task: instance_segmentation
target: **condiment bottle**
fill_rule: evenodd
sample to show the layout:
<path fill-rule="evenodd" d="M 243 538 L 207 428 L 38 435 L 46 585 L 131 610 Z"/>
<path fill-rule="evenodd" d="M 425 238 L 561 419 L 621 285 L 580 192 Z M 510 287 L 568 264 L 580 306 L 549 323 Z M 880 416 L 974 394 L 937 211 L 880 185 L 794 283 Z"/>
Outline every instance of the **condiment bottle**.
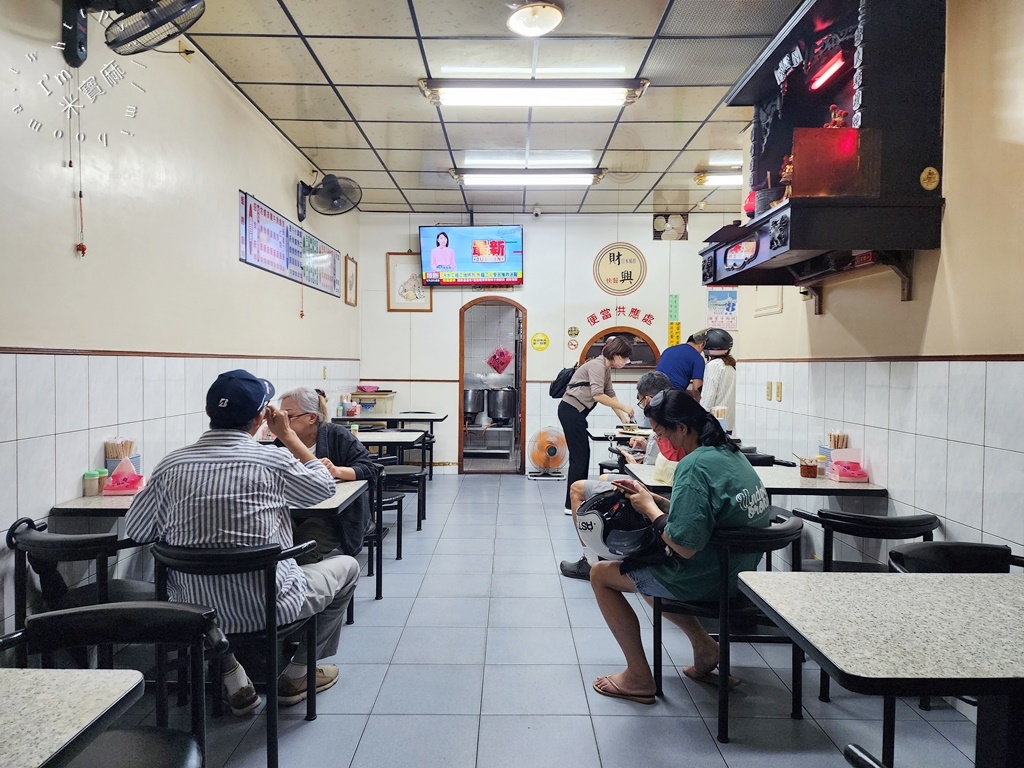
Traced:
<path fill-rule="evenodd" d="M 826 467 L 827 457 L 820 454 L 816 456 L 817 466 L 817 477 L 824 477 L 826 473 Z"/>
<path fill-rule="evenodd" d="M 109 472 L 106 468 L 95 470 L 98 476 L 98 493 L 102 494 L 104 488 L 109 480 Z"/>
<path fill-rule="evenodd" d="M 99 473 L 95 471 L 88 471 L 83 474 L 83 495 L 89 497 L 98 495 L 99 491 Z"/>

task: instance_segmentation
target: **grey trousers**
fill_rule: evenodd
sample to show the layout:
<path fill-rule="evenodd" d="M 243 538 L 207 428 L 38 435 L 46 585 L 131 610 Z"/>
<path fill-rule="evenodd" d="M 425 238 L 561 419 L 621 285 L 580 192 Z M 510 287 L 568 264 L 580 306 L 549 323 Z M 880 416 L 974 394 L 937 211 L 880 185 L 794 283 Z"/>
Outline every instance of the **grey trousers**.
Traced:
<path fill-rule="evenodd" d="M 341 628 L 345 619 L 346 611 L 359 579 L 360 567 L 355 559 L 346 555 L 337 555 L 318 562 L 301 566 L 307 581 L 306 602 L 299 614 L 299 619 L 317 615 L 317 660 L 335 655 L 338 649 Z M 292 659 L 292 663 L 303 665 L 307 662 L 305 644 L 300 642 L 299 647 Z"/>

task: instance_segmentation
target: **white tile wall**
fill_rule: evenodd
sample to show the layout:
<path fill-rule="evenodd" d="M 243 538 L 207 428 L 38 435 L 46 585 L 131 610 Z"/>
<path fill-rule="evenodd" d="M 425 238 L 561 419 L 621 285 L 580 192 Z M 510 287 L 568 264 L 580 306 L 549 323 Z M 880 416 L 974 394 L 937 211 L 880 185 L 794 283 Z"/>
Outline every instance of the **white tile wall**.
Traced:
<path fill-rule="evenodd" d="M 332 406 L 343 392 L 351 392 L 359 378 L 358 361 L 284 360 L 117 356 L 0 354 L 0 474 L 6 481 L 0 484 L 0 594 L 1 616 L 9 618 L 12 610 L 9 589 L 10 554 L 3 547 L 2 534 L 17 517 L 45 519 L 54 503 L 80 497 L 82 472 L 103 466 L 103 440 L 116 434 L 134 438 L 143 456 L 144 470 L 151 470 L 165 454 L 197 439 L 208 427 L 204 411 L 206 389 L 219 372 L 241 367 L 261 373 L 281 391 L 289 386 L 310 385 L 326 389 Z M 51 522 L 53 528 L 67 531 L 67 521 Z M 328 377 L 323 379 L 323 366 L 327 365 Z"/>
<path fill-rule="evenodd" d="M 747 443 L 781 457 L 791 453 L 812 454 L 828 429 L 840 429 L 850 435 L 850 447 L 862 449 L 864 462 L 872 481 L 889 489 L 888 501 L 821 499 L 821 505 L 891 514 L 935 513 L 943 522 L 936 539 L 1006 542 L 1024 555 L 1024 516 L 1020 502 L 1024 472 L 1024 362 L 932 361 L 859 362 L 739 363 L 737 393 L 737 435 Z M 783 403 L 765 401 L 764 388 L 769 372 L 785 383 Z M 783 505 L 814 509 L 819 499 L 795 498 L 775 500 Z M 867 557 L 884 557 L 884 552 L 861 542 L 846 542 Z"/>

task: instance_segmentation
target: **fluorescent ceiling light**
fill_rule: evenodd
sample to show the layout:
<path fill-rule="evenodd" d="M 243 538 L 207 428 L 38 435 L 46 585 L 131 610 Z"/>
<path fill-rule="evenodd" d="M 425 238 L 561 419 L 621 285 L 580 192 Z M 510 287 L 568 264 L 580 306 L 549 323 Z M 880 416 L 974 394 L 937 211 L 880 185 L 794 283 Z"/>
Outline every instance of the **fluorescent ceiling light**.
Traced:
<path fill-rule="evenodd" d="M 604 106 L 619 107 L 631 104 L 641 96 L 649 84 L 648 80 L 516 80 L 454 79 L 419 79 L 419 88 L 434 106 L 513 107 L 540 107 L 545 106 L 568 107 Z"/>
<path fill-rule="evenodd" d="M 550 169 L 528 170 L 492 169 L 450 169 L 450 173 L 457 182 L 465 186 L 515 187 L 552 186 L 588 186 L 599 183 L 607 170 L 602 168 L 576 169 Z"/>
<path fill-rule="evenodd" d="M 743 174 L 713 174 L 699 173 L 695 178 L 695 183 L 699 186 L 707 185 L 716 186 L 743 186 Z"/>
<path fill-rule="evenodd" d="M 595 153 L 590 150 L 533 150 L 528 153 L 502 150 L 465 150 L 459 165 L 469 168 L 531 169 L 544 168 L 592 168 L 596 165 Z"/>
<path fill-rule="evenodd" d="M 563 21 L 564 13 L 560 5 L 553 2 L 534 1 L 524 3 L 513 10 L 507 19 L 507 26 L 510 31 L 525 37 L 540 37 L 554 30 Z"/>
<path fill-rule="evenodd" d="M 620 65 L 592 66 L 585 67 L 579 66 L 553 67 L 493 67 L 452 65 L 441 67 L 441 72 L 444 76 L 453 77 L 465 76 L 478 77 L 520 77 L 524 78 L 537 77 L 541 78 L 594 77 L 621 78 L 625 76 L 625 68 Z"/>

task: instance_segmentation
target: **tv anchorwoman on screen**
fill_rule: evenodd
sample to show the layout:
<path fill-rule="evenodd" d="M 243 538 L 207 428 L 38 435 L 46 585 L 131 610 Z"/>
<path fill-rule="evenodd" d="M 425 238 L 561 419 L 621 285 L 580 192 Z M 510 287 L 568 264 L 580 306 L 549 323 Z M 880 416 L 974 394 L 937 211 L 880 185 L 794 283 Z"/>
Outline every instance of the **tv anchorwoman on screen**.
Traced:
<path fill-rule="evenodd" d="M 441 269 L 449 269 L 454 270 L 456 266 L 455 252 L 449 245 L 449 239 L 447 234 L 443 231 L 438 233 L 436 240 L 436 247 L 432 249 L 430 259 L 431 271 L 437 271 Z"/>

